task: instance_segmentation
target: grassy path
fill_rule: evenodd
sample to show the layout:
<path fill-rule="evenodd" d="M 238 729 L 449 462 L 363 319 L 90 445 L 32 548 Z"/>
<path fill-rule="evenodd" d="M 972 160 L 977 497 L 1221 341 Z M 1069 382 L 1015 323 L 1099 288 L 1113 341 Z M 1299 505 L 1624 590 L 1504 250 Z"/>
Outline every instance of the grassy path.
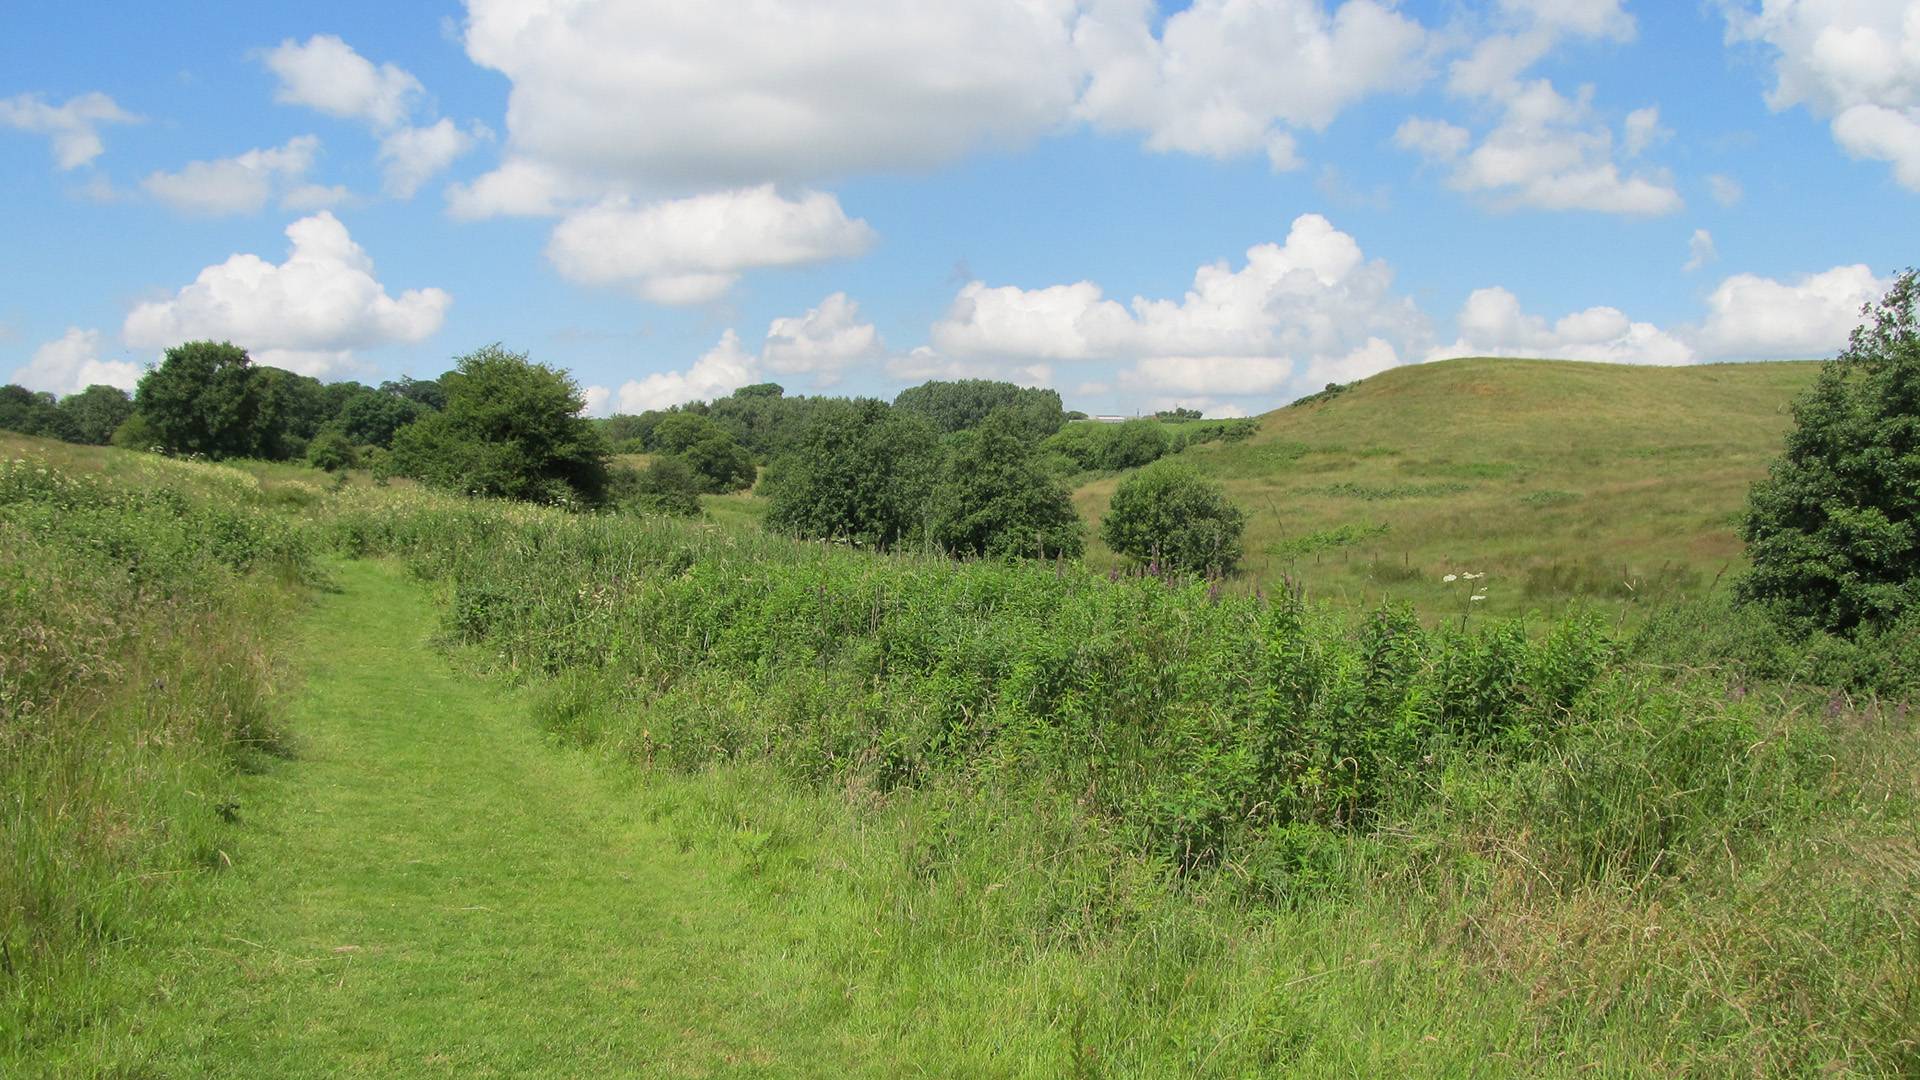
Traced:
<path fill-rule="evenodd" d="M 305 685 L 289 717 L 301 751 L 258 781 L 242 809 L 251 839 L 220 886 L 222 913 L 186 974 L 161 990 L 152 1018 L 134 1020 L 111 1057 L 142 1076 L 426 1076 L 843 1075 L 862 1057 L 806 1012 L 820 1007 L 819 995 L 782 993 L 795 976 L 776 913 L 744 905 L 620 792 L 617 779 L 585 755 L 548 746 L 528 719 L 525 698 L 456 672 L 427 643 L 433 619 L 423 592 L 394 567 L 364 563 L 339 568 L 340 592 L 321 597 L 302 631 Z"/>

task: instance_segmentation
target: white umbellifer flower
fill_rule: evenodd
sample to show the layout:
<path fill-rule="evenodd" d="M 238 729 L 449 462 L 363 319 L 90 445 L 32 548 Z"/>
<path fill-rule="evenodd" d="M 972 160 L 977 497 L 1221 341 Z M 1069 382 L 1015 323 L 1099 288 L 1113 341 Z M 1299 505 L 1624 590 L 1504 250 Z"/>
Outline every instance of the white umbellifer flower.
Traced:
<path fill-rule="evenodd" d="M 1484 594 L 1478 594 L 1470 597 L 1470 601 L 1483 601 L 1488 597 Z"/>
<path fill-rule="evenodd" d="M 1459 579 L 1457 574 L 1448 574 L 1443 577 L 1443 583 L 1451 583 Z"/>
<path fill-rule="evenodd" d="M 1479 573 L 1466 573 L 1461 576 L 1466 580 L 1477 580 L 1486 576 L 1485 572 Z"/>

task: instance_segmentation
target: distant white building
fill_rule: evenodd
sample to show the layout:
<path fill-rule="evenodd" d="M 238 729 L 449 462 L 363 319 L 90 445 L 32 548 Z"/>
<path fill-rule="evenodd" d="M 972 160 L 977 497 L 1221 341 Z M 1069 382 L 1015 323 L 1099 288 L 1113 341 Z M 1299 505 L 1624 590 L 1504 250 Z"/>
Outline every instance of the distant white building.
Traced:
<path fill-rule="evenodd" d="M 1094 422 L 1113 424 L 1123 423 L 1132 418 L 1124 416 L 1114 415 L 1099 415 L 1091 418 Z"/>

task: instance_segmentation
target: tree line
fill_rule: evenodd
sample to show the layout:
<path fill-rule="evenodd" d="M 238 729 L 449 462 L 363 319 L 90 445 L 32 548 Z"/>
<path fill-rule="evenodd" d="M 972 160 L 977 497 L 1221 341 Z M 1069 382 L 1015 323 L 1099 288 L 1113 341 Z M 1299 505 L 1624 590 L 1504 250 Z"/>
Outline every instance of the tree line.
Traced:
<path fill-rule="evenodd" d="M 329 383 L 252 361 L 244 348 L 204 340 L 175 346 L 140 381 L 133 394 L 98 386 L 60 401 L 10 386 L 0 400 L 0 426 L 35 434 L 220 459 L 302 460 L 325 470 L 366 467 L 378 478 L 401 476 L 463 494 L 575 506 L 690 515 L 701 512 L 700 496 L 755 489 L 768 498 L 767 526 L 797 538 L 840 542 L 879 550 L 919 547 L 966 557 L 1078 558 L 1087 532 L 1071 498 L 1067 477 L 1086 471 L 1136 469 L 1200 442 L 1251 435 L 1252 421 L 1199 422 L 1182 410 L 1178 435 L 1151 419 L 1116 425 L 1070 422 L 1056 391 L 987 380 L 934 381 L 904 390 L 893 399 L 790 396 L 773 382 L 747 386 L 715 400 L 599 420 L 584 417 L 585 399 L 570 375 L 495 344 L 468 354 L 436 379 Z M 1226 573 L 1238 562 L 1244 515 L 1197 471 L 1169 466 L 1124 483 L 1101 529 L 1108 546 L 1157 572 Z M 616 455 L 647 455 L 644 469 L 622 464 Z"/>

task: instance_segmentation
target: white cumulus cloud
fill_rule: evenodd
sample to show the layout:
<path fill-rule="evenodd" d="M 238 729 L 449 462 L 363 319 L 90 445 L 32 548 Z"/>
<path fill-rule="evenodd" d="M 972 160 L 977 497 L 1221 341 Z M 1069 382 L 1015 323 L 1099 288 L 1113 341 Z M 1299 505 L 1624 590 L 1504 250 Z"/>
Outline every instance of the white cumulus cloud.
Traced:
<path fill-rule="evenodd" d="M 157 170 L 142 181 L 144 191 L 182 213 L 209 216 L 255 213 L 264 208 L 277 189 L 286 191 L 302 207 L 313 206 L 315 192 L 332 190 L 299 183 L 315 162 L 320 146 L 317 136 L 298 136 L 279 147 L 250 150 L 232 158 L 191 162 L 175 174 Z"/>
<path fill-rule="evenodd" d="M 1262 244 L 1249 249 L 1239 270 L 1223 262 L 1200 267 L 1190 290 L 1179 300 L 1136 297 L 1127 305 L 1105 297 L 1099 286 L 1089 281 L 1030 290 L 972 282 L 962 288 L 946 316 L 931 327 L 931 353 L 946 358 L 988 360 L 1001 364 L 1108 360 L 1131 365 L 1120 377 L 1124 385 L 1192 395 L 1268 395 L 1284 386 L 1359 377 L 1392 365 L 1431 338 L 1427 320 L 1409 301 L 1392 293 L 1392 271 L 1384 262 L 1366 260 L 1357 242 L 1318 214 L 1295 219 L 1284 244 Z"/>
<path fill-rule="evenodd" d="M 1448 88 L 1457 97 L 1497 109 L 1500 120 L 1473 145 L 1469 130 L 1432 117 L 1412 117 L 1396 131 L 1395 144 L 1446 170 L 1449 186 L 1462 192 L 1485 195 L 1499 206 L 1649 216 L 1673 212 L 1683 205 L 1669 175 L 1658 167 L 1627 171 L 1621 160 L 1637 158 L 1671 133 L 1661 126 L 1658 106 L 1645 106 L 1626 114 L 1618 140 L 1593 102 L 1594 88 L 1585 85 L 1569 98 L 1548 79 L 1522 77 L 1568 35 L 1623 41 L 1634 37 L 1635 22 L 1613 0 L 1502 0 L 1500 7 L 1514 23 L 1512 32 L 1489 35 L 1449 67 Z"/>
<path fill-rule="evenodd" d="M 875 326 L 860 319 L 858 304 L 843 293 L 833 293 L 801 316 L 776 318 L 771 324 L 762 351 L 762 362 L 769 371 L 782 375 L 811 374 L 815 386 L 832 385 L 848 368 L 884 357 L 885 347 Z"/>
<path fill-rule="evenodd" d="M 424 184 L 474 147 L 485 135 L 485 129 L 477 127 L 470 131 L 462 131 L 451 119 L 443 118 L 433 124 L 395 129 L 382 139 L 377 157 L 383 169 L 384 186 L 387 193 L 401 199 L 411 198 Z"/>
<path fill-rule="evenodd" d="M 1834 138 L 1850 155 L 1888 162 L 1900 184 L 1920 192 L 1920 7 L 1906 0 L 1768 0 L 1756 7 L 1746 0 L 1726 4 L 1729 41 L 1762 43 L 1774 52 L 1776 82 L 1766 99 L 1776 111 L 1802 105 L 1830 121 Z"/>
<path fill-rule="evenodd" d="M 48 104 L 40 94 L 22 94 L 0 100 L 0 125 L 28 132 L 50 136 L 56 163 L 61 170 L 71 170 L 90 163 L 105 151 L 98 129 L 101 125 L 135 123 L 141 118 L 123 109 L 104 93 L 92 92 L 76 96 L 57 106 Z"/>
<path fill-rule="evenodd" d="M 101 359 L 104 343 L 102 333 L 95 330 L 70 327 L 61 337 L 38 346 L 27 365 L 13 371 L 10 381 L 32 390 L 49 392 L 62 396 L 80 391 L 94 384 L 108 385 L 131 391 L 135 387 L 142 373 L 139 366 L 129 361 Z"/>
<path fill-rule="evenodd" d="M 1689 257 L 1682 269 L 1690 272 L 1701 268 L 1717 259 L 1717 248 L 1710 232 L 1704 228 L 1694 230 L 1690 238 L 1688 247 Z"/>
<path fill-rule="evenodd" d="M 1878 277 L 1865 265 L 1849 265 L 1785 281 L 1744 273 L 1725 279 L 1708 298 L 1708 316 L 1699 334 L 1702 349 L 1710 355 L 1735 359 L 1818 358 L 1830 356 L 1846 346 L 1851 331 L 1861 322 L 1861 308 L 1879 299 L 1891 287 L 1891 280 Z"/>
<path fill-rule="evenodd" d="M 1526 313 L 1515 294 L 1499 286 L 1473 290 L 1458 316 L 1459 338 L 1453 343 L 1434 350 L 1427 355 L 1428 361 L 1467 356 L 1501 356 L 1547 358 L 1634 364 L 1688 364 L 1698 359 L 1693 347 L 1651 323 L 1634 321 L 1614 307 L 1598 306 L 1567 315 L 1550 323 L 1546 318 Z"/>
<path fill-rule="evenodd" d="M 376 278 L 372 261 L 333 214 L 324 212 L 295 221 L 285 230 L 291 245 L 286 261 L 275 265 L 253 254 L 236 254 L 219 264 L 208 267 L 170 299 L 140 304 L 127 316 L 122 333 L 129 346 L 157 351 L 193 339 L 229 340 L 249 350 L 256 361 L 318 375 L 352 364 L 354 351 L 388 344 L 421 342 L 439 330 L 453 298 L 439 288 L 409 289 L 394 298 Z"/>
<path fill-rule="evenodd" d="M 1435 35 L 1388 0 L 1198 0 L 1165 18 L 1154 0 L 981 0 L 944 4 L 901 4 L 885 0 L 717 0 L 704 4 L 634 4 L 611 0 L 469 0 L 465 42 L 470 59 L 511 80 L 504 170 L 518 173 L 498 185 L 476 182 L 456 201 L 461 214 L 512 213 L 550 205 L 526 191 L 536 169 L 546 171 L 540 190 L 584 189 L 587 201 L 612 194 L 643 198 L 765 183 L 819 183 L 849 175 L 936 167 L 983 146 L 1015 145 L 1087 124 L 1108 132 L 1140 133 L 1149 149 L 1221 157 L 1262 154 L 1281 171 L 1300 165 L 1293 129 L 1322 130 L 1340 111 L 1373 94 L 1413 88 L 1425 77 Z"/>
<path fill-rule="evenodd" d="M 318 34 L 301 43 L 290 38 L 263 54 L 264 63 L 277 78 L 276 101 L 308 107 L 338 118 L 362 121 L 381 137 L 377 158 L 383 172 L 383 186 L 388 194 L 401 199 L 411 198 L 424 184 L 491 135 L 478 123 L 464 130 L 447 118 L 415 125 L 408 122 L 426 98 L 425 88 L 413 74 L 389 62 L 376 66 L 336 35 Z"/>
<path fill-rule="evenodd" d="M 289 38 L 264 54 L 264 63 L 277 79 L 275 101 L 312 108 L 337 118 L 362 120 L 384 130 L 404 123 L 415 100 L 425 94 L 418 78 L 390 62 L 376 67 L 335 34 L 316 34 L 302 44 Z"/>
<path fill-rule="evenodd" d="M 577 282 L 600 285 L 630 284 L 644 298 L 663 304 L 694 304 L 718 299 L 746 269 L 797 265 L 864 254 L 872 245 L 876 235 L 864 220 L 848 218 L 833 195 L 811 191 L 789 200 L 770 184 L 642 205 L 618 198 L 570 215 L 554 229 L 546 254 L 560 274 Z"/>
<path fill-rule="evenodd" d="M 616 390 L 604 387 L 587 387 L 591 411 L 616 403 L 620 412 L 633 413 L 719 397 L 764 378 L 769 373 L 782 376 L 806 375 L 814 388 L 832 386 L 852 367 L 878 363 L 888 355 L 876 327 L 860 318 L 859 304 L 843 293 L 833 293 L 801 315 L 772 319 L 758 355 L 748 350 L 737 332 L 729 328 L 718 343 L 683 371 L 660 372 L 626 382 Z"/>
<path fill-rule="evenodd" d="M 1227 158 L 1264 151 L 1278 170 L 1298 164 L 1288 126 L 1322 130 L 1346 107 L 1374 93 L 1414 88 L 1425 76 L 1426 29 L 1388 4 L 1369 0 L 1348 0 L 1330 12 L 1319 0 L 1200 0 L 1166 19 L 1157 36 L 1153 30 L 1155 6 L 1150 0 L 1105 0 L 1091 4 L 1077 24 L 1073 38 L 1090 77 L 1076 112 L 1100 129 L 1143 131 L 1148 149 Z"/>

